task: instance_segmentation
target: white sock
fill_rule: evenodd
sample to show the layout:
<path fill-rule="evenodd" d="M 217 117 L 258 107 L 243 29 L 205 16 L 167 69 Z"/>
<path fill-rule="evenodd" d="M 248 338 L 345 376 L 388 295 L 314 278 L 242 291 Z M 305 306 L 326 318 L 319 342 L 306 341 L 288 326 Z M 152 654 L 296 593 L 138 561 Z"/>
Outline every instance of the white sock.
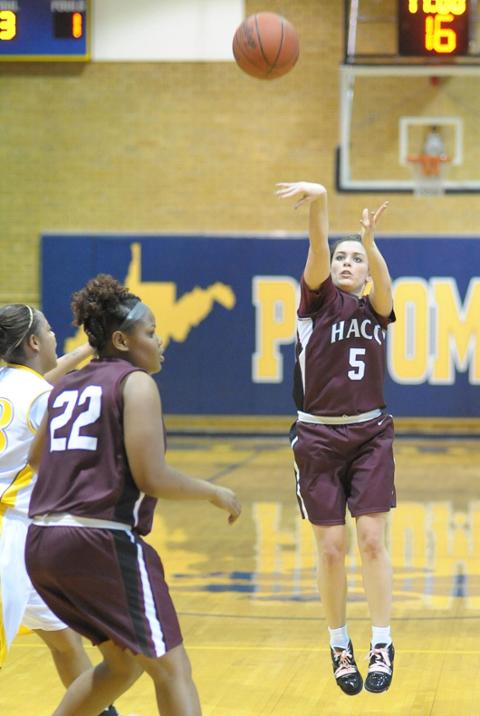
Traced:
<path fill-rule="evenodd" d="M 378 644 L 384 644 L 388 647 L 392 642 L 390 631 L 390 626 L 384 627 L 377 627 L 372 625 L 372 638 L 371 640 L 372 646 L 376 646 Z"/>
<path fill-rule="evenodd" d="M 334 647 L 344 649 L 348 646 L 350 640 L 349 637 L 347 628 L 346 624 L 345 626 L 335 629 L 328 628 L 330 636 L 330 645 L 333 649 Z"/>

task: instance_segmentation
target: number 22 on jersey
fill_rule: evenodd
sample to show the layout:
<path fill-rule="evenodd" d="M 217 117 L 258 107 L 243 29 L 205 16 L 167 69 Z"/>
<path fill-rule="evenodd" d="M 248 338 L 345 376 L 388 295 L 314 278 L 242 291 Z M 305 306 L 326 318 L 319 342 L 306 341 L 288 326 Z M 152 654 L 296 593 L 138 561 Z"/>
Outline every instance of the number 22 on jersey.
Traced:
<path fill-rule="evenodd" d="M 63 411 L 52 419 L 50 423 L 50 451 L 61 451 L 78 449 L 95 451 L 97 447 L 98 438 L 79 433 L 82 428 L 88 431 L 88 427 L 97 421 L 101 414 L 101 404 L 102 390 L 100 386 L 89 385 L 80 393 L 76 390 L 70 390 L 64 391 L 57 396 L 53 404 L 54 409 L 65 406 Z M 70 424 L 67 437 L 59 437 L 56 433 Z M 84 410 L 78 414 L 72 419 L 75 408 L 85 406 Z"/>

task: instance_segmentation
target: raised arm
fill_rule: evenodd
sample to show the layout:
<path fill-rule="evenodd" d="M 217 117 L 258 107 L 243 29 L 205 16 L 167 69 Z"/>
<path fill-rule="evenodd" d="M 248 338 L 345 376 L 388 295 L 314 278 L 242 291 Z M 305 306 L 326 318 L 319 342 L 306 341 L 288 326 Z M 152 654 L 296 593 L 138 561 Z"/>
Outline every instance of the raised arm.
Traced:
<path fill-rule="evenodd" d="M 298 208 L 304 204 L 310 204 L 309 219 L 309 249 L 304 272 L 304 280 L 309 288 L 315 290 L 326 280 L 330 273 L 330 252 L 328 242 L 328 219 L 327 192 L 323 185 L 317 183 L 303 182 L 283 183 L 277 184 L 277 196 L 282 199 L 294 197 L 298 198 L 293 208 Z"/>
<path fill-rule="evenodd" d="M 367 255 L 369 266 L 369 271 L 372 281 L 372 288 L 369 295 L 370 302 L 375 311 L 382 316 L 389 316 L 393 307 L 392 288 L 392 284 L 387 265 L 375 242 L 375 238 L 374 234 L 376 225 L 381 215 L 388 206 L 388 202 L 384 202 L 375 212 L 364 209 L 362 213 L 361 224 L 361 239 Z"/>
<path fill-rule="evenodd" d="M 228 522 L 233 523 L 240 516 L 241 506 L 234 492 L 227 488 L 187 476 L 168 466 L 165 461 L 161 402 L 157 388 L 152 378 L 143 372 L 134 372 L 126 378 L 123 391 L 124 403 L 124 438 L 128 460 L 133 477 L 139 489 L 150 496 L 167 499 L 184 500 L 206 500 L 229 513 Z"/>
<path fill-rule="evenodd" d="M 87 343 L 86 343 L 58 358 L 56 367 L 44 375 L 45 379 L 51 384 L 53 385 L 62 377 L 67 373 L 74 369 L 85 360 L 94 354 L 94 349 Z"/>

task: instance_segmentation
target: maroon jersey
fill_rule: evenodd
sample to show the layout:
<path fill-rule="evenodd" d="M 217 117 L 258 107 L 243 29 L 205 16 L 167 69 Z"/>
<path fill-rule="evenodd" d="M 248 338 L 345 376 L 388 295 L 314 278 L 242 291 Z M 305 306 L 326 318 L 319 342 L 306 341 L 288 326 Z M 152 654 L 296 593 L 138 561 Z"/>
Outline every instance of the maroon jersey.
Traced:
<path fill-rule="evenodd" d="M 300 304 L 298 312 L 296 356 L 294 379 L 294 397 L 297 409 L 307 413 L 323 416 L 355 415 L 379 408 L 383 408 L 385 404 L 383 391 L 385 368 L 385 332 L 388 324 L 396 319 L 394 314 L 387 318 L 379 316 L 373 309 L 368 297 L 359 298 L 335 287 L 329 276 L 317 290 L 313 291 L 308 288 L 302 275 Z"/>
<path fill-rule="evenodd" d="M 122 382 L 127 375 L 139 369 L 124 360 L 112 358 L 91 361 L 87 366 L 64 376 L 54 387 L 49 397 L 47 436 L 41 459 L 38 477 L 30 502 L 30 517 L 47 514 L 68 513 L 76 516 L 122 522 L 140 534 L 147 534 L 151 529 L 156 499 L 141 493 L 132 478 L 124 446 Z"/>

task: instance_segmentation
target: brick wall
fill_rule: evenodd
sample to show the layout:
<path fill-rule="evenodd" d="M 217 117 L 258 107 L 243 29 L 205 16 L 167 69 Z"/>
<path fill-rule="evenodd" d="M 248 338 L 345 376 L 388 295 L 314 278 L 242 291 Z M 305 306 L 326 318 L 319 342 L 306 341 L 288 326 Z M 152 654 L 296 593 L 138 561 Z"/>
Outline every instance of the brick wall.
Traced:
<path fill-rule="evenodd" d="M 185 232 L 306 230 L 306 212 L 296 212 L 273 196 L 275 181 L 305 179 L 322 181 L 330 190 L 331 232 L 356 229 L 362 205 L 376 205 L 383 196 L 336 194 L 334 190 L 334 152 L 338 139 L 338 68 L 343 52 L 343 3 L 339 0 L 268 0 L 268 9 L 286 15 L 300 32 L 301 56 L 295 69 L 284 78 L 269 83 L 248 78 L 232 63 L 97 63 L 89 65 L 17 63 L 0 65 L 0 164 L 0 301 L 39 301 L 38 238 L 43 231 L 96 231 Z M 472 233 L 478 232 L 477 198 L 468 195 L 418 201 L 407 195 L 394 195 L 384 224 L 385 232 Z M 390 162 L 396 163 L 396 138 L 360 128 L 360 163 L 382 162 L 382 172 L 388 176 Z M 365 103 L 386 108 L 400 98 L 398 85 L 383 80 L 365 95 Z M 420 84 L 413 94 L 407 80 L 403 80 L 403 90 L 411 107 L 428 101 Z M 469 97 L 467 88 L 462 97 L 470 117 L 478 116 L 479 94 Z M 246 1 L 247 14 L 266 9 L 265 3 Z"/>

